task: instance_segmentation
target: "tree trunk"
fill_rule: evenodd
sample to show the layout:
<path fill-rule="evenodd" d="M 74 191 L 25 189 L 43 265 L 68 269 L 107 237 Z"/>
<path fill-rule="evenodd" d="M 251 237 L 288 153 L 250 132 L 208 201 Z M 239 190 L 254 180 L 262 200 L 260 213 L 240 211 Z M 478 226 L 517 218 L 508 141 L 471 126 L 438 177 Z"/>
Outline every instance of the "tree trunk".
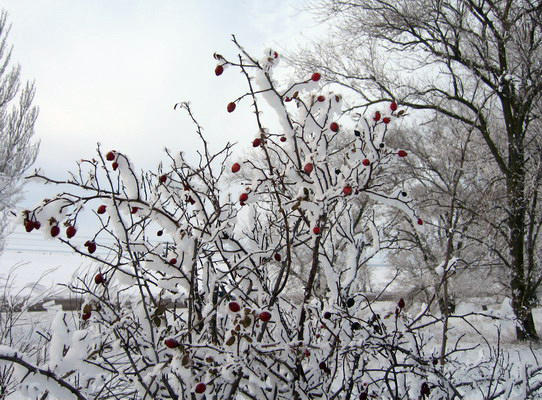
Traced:
<path fill-rule="evenodd" d="M 511 277 L 511 285 L 512 305 L 516 319 L 516 332 L 518 340 L 539 340 L 533 318 L 532 314 L 533 298 L 533 294 L 525 275 L 525 251 L 526 205 L 524 193 L 525 185 L 525 175 L 522 150 L 521 146 L 509 146 L 510 156 L 510 172 L 507 178 L 508 194 L 508 200 L 510 215 L 508 219 L 509 223 L 509 242 Z"/>

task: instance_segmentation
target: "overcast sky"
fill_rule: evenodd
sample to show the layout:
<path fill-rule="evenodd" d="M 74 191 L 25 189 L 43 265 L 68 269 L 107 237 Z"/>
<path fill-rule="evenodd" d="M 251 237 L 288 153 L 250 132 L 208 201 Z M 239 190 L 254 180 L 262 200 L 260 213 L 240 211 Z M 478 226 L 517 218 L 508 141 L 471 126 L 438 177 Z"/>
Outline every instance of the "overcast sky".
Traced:
<path fill-rule="evenodd" d="M 216 63 L 212 56 L 215 50 L 230 58 L 238 54 L 230 39 L 233 33 L 247 50 L 260 58 L 265 47 L 273 47 L 280 52 L 303 44 L 312 31 L 319 28 L 309 15 L 301 12 L 304 0 L 232 1 L 218 1 L 54 0 L 27 1 L 23 0 L 3 0 L 2 7 L 9 12 L 9 21 L 12 26 L 8 42 L 14 46 L 13 60 L 21 64 L 23 79 L 35 80 L 37 91 L 35 102 L 40 108 L 35 137 L 41 139 L 41 150 L 35 166 L 56 177 L 63 177 L 67 170 L 73 170 L 76 160 L 94 156 L 97 142 L 101 142 L 104 150 L 116 149 L 129 155 L 138 168 L 152 169 L 164 158 L 163 147 L 195 151 L 194 131 L 185 115 L 172 109 L 175 103 L 188 100 L 216 150 L 227 141 L 243 143 L 254 135 L 255 126 L 247 124 L 251 114 L 247 103 L 232 114 L 226 113 L 226 104 L 243 93 L 244 87 L 240 74 L 231 70 L 218 77 L 213 74 Z M 36 189 L 31 185 L 24 206 L 32 206 L 40 197 Z"/>

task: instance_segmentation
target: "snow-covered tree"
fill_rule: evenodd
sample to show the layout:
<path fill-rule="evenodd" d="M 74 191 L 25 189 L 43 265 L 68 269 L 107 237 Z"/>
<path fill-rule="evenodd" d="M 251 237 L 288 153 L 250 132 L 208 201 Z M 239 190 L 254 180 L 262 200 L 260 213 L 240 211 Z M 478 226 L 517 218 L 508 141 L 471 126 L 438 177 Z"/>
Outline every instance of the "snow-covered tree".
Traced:
<path fill-rule="evenodd" d="M 69 287 L 81 298 L 81 308 L 73 320 L 63 311 L 55 316 L 44 360 L 35 360 L 13 347 L 0 347 L 0 360 L 15 365 L 23 393 L 31 397 L 167 399 L 307 399 L 428 398 L 432 392 L 437 398 L 453 398 L 477 391 L 518 390 L 539 371 L 527 364 L 520 377 L 506 380 L 507 368 L 496 355 L 486 359 L 477 353 L 472 366 L 459 356 L 466 350 L 458 340 L 451 349 L 439 354 L 428 329 L 441 321 L 424 307 L 415 317 L 405 312 L 405 300 L 376 305 L 360 290 L 359 269 L 382 247 L 378 217 L 362 198 L 400 209 L 419 230 L 424 224 L 398 189 L 388 191 L 386 167 L 408 156 L 406 151 L 386 146 L 388 127 L 401 117 L 391 108 L 378 119 L 342 115 L 341 96 L 323 89 L 320 72 L 312 72 L 307 79 L 282 85 L 274 79 L 274 70 L 282 57 L 271 49 L 259 61 L 248 54 L 234 41 L 241 54 L 231 61 L 217 54 L 216 76 L 238 71 L 246 78 L 247 90 L 225 106 L 224 115 L 250 108 L 254 117 L 254 136 L 248 146 L 260 154 L 239 156 L 230 143 L 213 153 L 188 102 L 175 105 L 190 117 L 203 146 L 194 164 L 182 152 L 167 150 L 168 163 L 140 175 L 121 149 L 104 151 L 99 146 L 96 158 L 82 160 L 69 178 L 57 180 L 35 173 L 31 178 L 60 186 L 60 193 L 21 213 L 20 223 L 35 228 L 37 221 L 46 239 L 59 240 L 75 252 L 99 263 L 98 271 L 91 277 L 83 277 Z M 94 228 L 80 222 L 82 213 L 93 214 L 99 224 Z M 479 374 L 475 387 L 457 370 Z M 80 241 L 81 231 L 93 238 Z M 268 128 L 278 119 L 277 128 Z"/>
<path fill-rule="evenodd" d="M 22 86 L 21 81 L 21 66 L 13 66 L 11 62 L 11 48 L 7 42 L 10 27 L 7 21 L 7 11 L 1 11 L 0 16 L 0 252 L 3 247 L 3 243 L 7 231 L 11 213 L 13 213 L 16 203 L 20 200 L 24 174 L 35 160 L 38 152 L 39 144 L 31 141 L 34 134 L 34 125 L 38 115 L 38 108 L 32 105 L 35 91 L 34 84 L 28 82 Z"/>
<path fill-rule="evenodd" d="M 411 109 L 427 110 L 429 117 L 440 114 L 472 129 L 485 145 L 485 152 L 491 156 L 506 193 L 500 202 L 499 222 L 488 237 L 498 236 L 504 246 L 490 248 L 508 272 L 509 291 L 516 315 L 518 339 L 539 340 L 531 311 L 536 303 L 536 293 L 542 282 L 542 274 L 537 255 L 539 247 L 540 213 L 537 188 L 540 183 L 537 121 L 541 118 L 537 109 L 542 98 L 542 9 L 538 0 L 394 0 L 324 0 L 312 2 L 317 13 L 325 20 L 333 19 L 334 30 L 328 39 L 317 43 L 298 64 L 306 69 L 320 68 L 329 80 L 351 89 L 357 94 L 362 107 L 386 99 L 394 99 Z M 504 215 L 505 225 L 499 224 Z"/>

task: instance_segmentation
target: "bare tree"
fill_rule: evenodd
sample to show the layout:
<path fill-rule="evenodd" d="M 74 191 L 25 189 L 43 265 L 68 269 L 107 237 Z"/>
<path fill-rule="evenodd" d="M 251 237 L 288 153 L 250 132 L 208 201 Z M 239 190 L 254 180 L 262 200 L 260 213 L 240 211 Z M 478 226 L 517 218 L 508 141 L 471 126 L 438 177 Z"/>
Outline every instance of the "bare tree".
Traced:
<path fill-rule="evenodd" d="M 306 53 L 298 65 L 305 68 L 318 68 L 325 72 L 325 78 L 349 88 L 368 105 L 379 101 L 396 99 L 401 105 L 444 115 L 473 129 L 483 141 L 502 180 L 505 193 L 499 208 L 506 224 L 493 223 L 494 234 L 506 245 L 491 249 L 508 271 L 510 292 L 517 320 L 517 335 L 519 339 L 538 339 L 531 311 L 536 302 L 536 292 L 541 283 L 540 268 L 536 256 L 539 245 L 540 214 L 537 188 L 540 181 L 539 158 L 536 122 L 540 117 L 535 110 L 542 97 L 542 3 L 531 0 L 356 0 L 352 1 L 324 0 L 314 5 L 323 18 L 332 18 L 337 29 L 329 40 L 315 44 L 316 56 Z"/>
<path fill-rule="evenodd" d="M 38 114 L 38 108 L 32 105 L 35 91 L 34 84 L 29 82 L 23 85 L 21 83 L 21 69 L 19 65 L 12 66 L 11 59 L 12 50 L 7 41 L 10 28 L 7 21 L 7 11 L 1 11 L 0 16 L 0 251 L 2 250 L 5 237 L 8 228 L 10 213 L 20 199 L 24 173 L 35 161 L 39 147 L 39 143 L 32 143 L 32 138 L 34 134 L 34 127 Z"/>

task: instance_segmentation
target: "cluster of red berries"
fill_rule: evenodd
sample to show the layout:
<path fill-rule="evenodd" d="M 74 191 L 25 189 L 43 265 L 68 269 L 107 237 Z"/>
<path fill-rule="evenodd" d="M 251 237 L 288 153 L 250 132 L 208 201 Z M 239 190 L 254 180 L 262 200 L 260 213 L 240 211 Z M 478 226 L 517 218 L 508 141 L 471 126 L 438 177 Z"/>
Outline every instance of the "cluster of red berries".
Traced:
<path fill-rule="evenodd" d="M 106 155 L 106 160 L 111 161 L 112 161 L 112 169 L 116 171 L 119 165 L 117 161 L 116 162 L 117 156 L 117 155 L 115 151 L 113 150 L 114 151 L 109 151 Z"/>

